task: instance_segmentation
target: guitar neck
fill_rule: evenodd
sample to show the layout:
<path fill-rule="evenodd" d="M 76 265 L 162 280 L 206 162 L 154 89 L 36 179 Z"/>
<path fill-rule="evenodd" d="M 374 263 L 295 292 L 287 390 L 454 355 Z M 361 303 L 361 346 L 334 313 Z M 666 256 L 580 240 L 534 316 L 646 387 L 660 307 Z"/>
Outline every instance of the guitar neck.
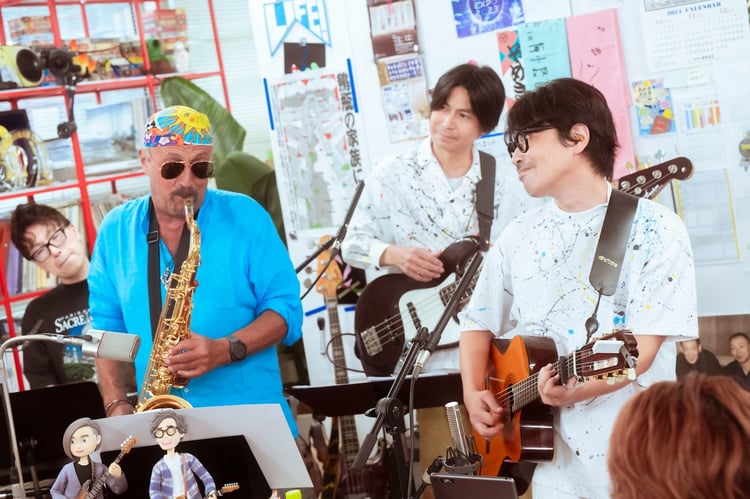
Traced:
<path fill-rule="evenodd" d="M 108 466 L 104 472 L 97 480 L 89 490 L 84 499 L 95 499 L 105 484 L 106 480 L 110 477 L 111 474 Z M 120 452 L 113 462 L 113 464 L 118 464 L 125 454 L 125 452 Z M 97 464 L 92 461 L 92 465 L 94 466 Z"/>
<path fill-rule="evenodd" d="M 335 377 L 336 384 L 348 384 L 349 381 L 346 367 L 346 361 L 341 334 L 338 313 L 338 302 L 335 296 L 330 297 L 326 295 L 325 300 L 328 316 L 332 350 L 332 357 L 334 365 Z M 340 451 L 347 470 L 351 467 L 359 449 L 359 441 L 354 416 L 348 415 L 346 416 L 339 416 L 339 422 L 341 430 L 341 446 Z"/>
<path fill-rule="evenodd" d="M 527 405 L 539 399 L 540 395 L 538 388 L 538 381 L 539 373 L 536 372 L 519 382 L 510 386 L 508 389 L 510 392 L 512 404 L 510 410 L 514 413 L 521 410 Z M 561 379 L 568 379 L 568 375 L 573 369 L 573 363 L 572 359 L 574 355 L 560 357 L 553 365 L 554 371 L 561 374 Z"/>

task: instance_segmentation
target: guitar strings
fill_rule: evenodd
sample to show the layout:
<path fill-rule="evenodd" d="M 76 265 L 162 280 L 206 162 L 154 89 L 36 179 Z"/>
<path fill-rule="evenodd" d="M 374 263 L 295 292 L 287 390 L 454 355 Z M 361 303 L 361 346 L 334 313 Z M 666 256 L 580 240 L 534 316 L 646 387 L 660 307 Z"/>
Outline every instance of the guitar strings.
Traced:
<path fill-rule="evenodd" d="M 400 313 L 389 317 L 377 324 L 360 332 L 360 334 L 370 329 L 375 332 L 377 338 L 380 345 L 386 345 L 397 340 L 397 334 L 402 335 L 406 330 Z M 412 302 L 419 311 L 425 312 L 426 315 L 430 315 L 439 310 L 445 310 L 445 306 L 440 298 L 442 297 L 444 293 L 449 293 L 446 301 L 450 299 L 457 288 L 461 279 L 456 276 L 457 280 L 439 289 L 437 293 L 432 294 L 414 302 Z M 472 291 L 479 274 L 477 272 L 472 279 L 469 291 Z"/>
<path fill-rule="evenodd" d="M 516 406 L 523 406 L 539 397 L 538 387 L 537 389 L 539 373 L 535 372 L 519 382 L 509 386 L 494 394 L 501 406 L 508 408 L 511 402 L 515 402 Z M 571 357 L 559 360 L 552 365 L 558 373 L 562 360 L 567 361 L 569 371 L 573 364 L 580 366 L 594 365 L 597 361 L 588 361 L 587 358 L 595 356 L 589 349 L 582 351 L 578 351 L 574 353 L 575 363 Z M 514 408 L 510 407 L 512 413 Z"/>

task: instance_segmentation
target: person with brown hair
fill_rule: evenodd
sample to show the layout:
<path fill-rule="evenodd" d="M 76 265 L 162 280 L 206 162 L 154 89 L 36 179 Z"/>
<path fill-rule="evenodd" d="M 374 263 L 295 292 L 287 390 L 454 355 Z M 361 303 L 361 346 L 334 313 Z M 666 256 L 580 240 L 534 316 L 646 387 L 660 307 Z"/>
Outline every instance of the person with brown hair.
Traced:
<path fill-rule="evenodd" d="M 748 497 L 750 484 L 750 394 L 742 390 L 728 377 L 692 373 L 683 381 L 657 383 L 634 397 L 624 405 L 615 422 L 610 441 L 608 464 L 612 484 L 611 499 L 638 499 L 646 497 L 650 499 L 739 499 Z"/>

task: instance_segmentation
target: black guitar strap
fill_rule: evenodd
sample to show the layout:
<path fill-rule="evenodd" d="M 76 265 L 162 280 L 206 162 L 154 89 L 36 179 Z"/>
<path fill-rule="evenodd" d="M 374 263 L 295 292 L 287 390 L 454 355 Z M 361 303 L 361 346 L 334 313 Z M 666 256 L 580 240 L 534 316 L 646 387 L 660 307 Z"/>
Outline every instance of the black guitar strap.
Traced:
<path fill-rule="evenodd" d="M 148 246 L 148 289 L 152 332 L 152 336 L 156 334 L 162 306 L 161 301 L 161 285 L 159 231 L 152 200 L 149 198 L 149 227 L 146 239 Z M 181 238 L 174 259 L 173 272 L 180 273 L 181 266 L 187 256 L 189 249 L 190 233 L 186 223 L 182 230 Z M 197 211 L 195 215 L 197 218 Z"/>
<path fill-rule="evenodd" d="M 479 150 L 481 178 L 476 187 L 476 198 L 475 203 L 477 212 L 479 229 L 480 249 L 485 252 L 489 249 L 492 223 L 494 216 L 493 203 L 494 205 L 495 177 L 495 169 L 496 163 L 495 158 L 491 155 Z"/>
<path fill-rule="evenodd" d="M 612 296 L 616 289 L 628 239 L 631 231 L 632 224 L 638 204 L 639 198 L 613 188 L 605 216 L 589 278 L 591 283 L 597 291 L 606 296 Z"/>
<path fill-rule="evenodd" d="M 604 219 L 589 278 L 591 283 L 599 294 L 594 311 L 584 324 L 587 332 L 587 344 L 600 325 L 596 316 L 602 295 L 609 296 L 613 295 L 616 289 L 625 252 L 639 198 L 615 189 L 613 189 Z"/>

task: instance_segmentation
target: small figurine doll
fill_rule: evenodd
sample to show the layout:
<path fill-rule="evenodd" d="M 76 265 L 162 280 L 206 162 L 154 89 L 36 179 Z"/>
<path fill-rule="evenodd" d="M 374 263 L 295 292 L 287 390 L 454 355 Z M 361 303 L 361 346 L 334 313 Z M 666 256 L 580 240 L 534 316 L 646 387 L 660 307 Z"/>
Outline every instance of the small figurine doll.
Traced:
<path fill-rule="evenodd" d="M 166 409 L 158 412 L 152 419 L 150 423 L 150 431 L 158 444 L 167 454 L 153 466 L 150 482 L 149 491 L 150 499 L 171 499 L 177 497 L 183 497 L 187 499 L 202 499 L 196 477 L 202 482 L 209 499 L 217 499 L 218 495 L 213 478 L 197 458 L 190 453 L 176 453 L 176 448 L 188 430 L 184 416 L 171 409 Z"/>
<path fill-rule="evenodd" d="M 64 466 L 58 475 L 50 491 L 52 499 L 74 499 L 80 497 L 93 498 L 99 499 L 103 498 L 103 485 L 108 486 L 115 494 L 120 494 L 126 491 L 128 487 L 127 481 L 118 463 L 114 462 L 108 467 L 91 459 L 91 454 L 100 447 L 102 438 L 100 426 L 88 417 L 78 419 L 69 425 L 63 436 L 63 447 L 67 455 L 74 461 Z"/>

